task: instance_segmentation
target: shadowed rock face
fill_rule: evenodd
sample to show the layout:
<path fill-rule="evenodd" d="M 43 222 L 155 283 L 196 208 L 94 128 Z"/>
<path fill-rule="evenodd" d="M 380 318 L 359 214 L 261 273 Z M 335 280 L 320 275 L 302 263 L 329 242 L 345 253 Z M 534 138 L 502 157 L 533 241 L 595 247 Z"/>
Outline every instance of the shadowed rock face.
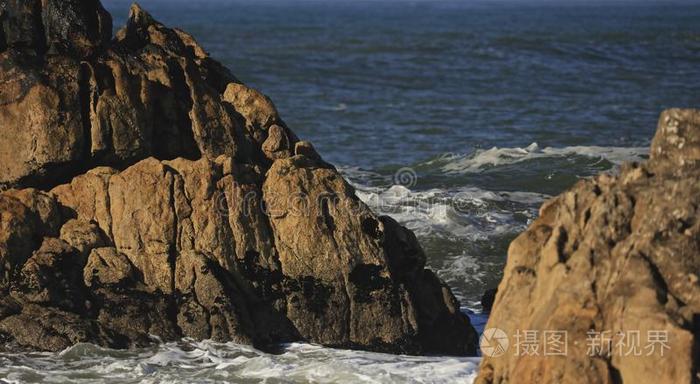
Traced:
<path fill-rule="evenodd" d="M 326 345 L 405 353 L 475 354 L 476 334 L 448 287 L 425 267 L 425 257 L 414 235 L 388 217 L 377 217 L 364 205 L 334 167 L 324 162 L 310 143 L 300 141 L 282 121 L 270 99 L 238 82 L 229 71 L 211 59 L 187 33 L 164 27 L 135 4 L 126 25 L 111 39 L 111 20 L 98 1 L 9 1 L 0 18 L 0 187 L 6 191 L 0 194 L 0 338 L 7 346 L 56 351 L 78 342 L 92 342 L 112 347 L 129 347 L 151 343 L 150 334 L 167 341 L 184 337 L 265 345 L 292 340 L 306 340 Z"/>
<path fill-rule="evenodd" d="M 487 328 L 498 328 L 510 335 L 511 347 L 503 356 L 483 358 L 478 383 L 530 382 L 595 383 L 697 383 L 700 357 L 700 216 L 700 111 L 672 109 L 662 113 L 648 162 L 624 166 L 619 175 L 604 175 L 581 181 L 570 190 L 544 204 L 540 210 L 540 217 L 510 245 L 507 263 Z M 567 356 L 543 356 L 543 332 L 553 330 L 567 332 Z M 538 333 L 540 349 L 538 357 L 517 351 L 515 334 L 530 330 Z"/>

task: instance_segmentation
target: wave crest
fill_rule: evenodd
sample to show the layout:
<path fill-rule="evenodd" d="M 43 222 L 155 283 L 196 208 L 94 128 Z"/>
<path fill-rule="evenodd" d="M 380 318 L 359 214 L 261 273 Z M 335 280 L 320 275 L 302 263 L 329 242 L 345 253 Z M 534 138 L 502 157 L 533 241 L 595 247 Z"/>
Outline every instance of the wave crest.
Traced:
<path fill-rule="evenodd" d="M 514 164 L 531 160 L 547 158 L 562 158 L 578 156 L 608 161 L 614 165 L 619 165 L 628 161 L 640 161 L 646 158 L 648 153 L 648 147 L 618 147 L 584 146 L 550 147 L 540 148 L 537 143 L 533 143 L 524 148 L 518 147 L 493 147 L 487 150 L 479 149 L 468 155 L 460 155 L 448 154 L 437 160 L 432 161 L 441 163 L 441 171 L 452 174 L 481 172 L 488 168 Z"/>

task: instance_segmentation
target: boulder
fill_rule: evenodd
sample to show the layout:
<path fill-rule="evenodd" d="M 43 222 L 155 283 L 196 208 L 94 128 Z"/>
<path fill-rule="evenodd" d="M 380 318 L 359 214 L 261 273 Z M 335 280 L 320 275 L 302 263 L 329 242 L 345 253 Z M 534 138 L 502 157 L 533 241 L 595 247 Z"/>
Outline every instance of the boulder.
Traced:
<path fill-rule="evenodd" d="M 662 113 L 651 149 L 650 160 L 640 164 L 627 164 L 617 174 L 605 174 L 581 181 L 569 190 L 542 205 L 539 218 L 509 246 L 507 263 L 486 328 L 501 329 L 510 339 L 510 348 L 505 353 L 484 356 L 477 383 L 528 382 L 594 383 L 626 382 L 691 383 L 698 381 L 700 298 L 700 210 L 700 111 L 671 109 Z M 547 344 L 546 332 L 558 331 L 564 342 L 554 352 L 566 346 L 566 353 L 544 355 Z M 526 330 L 539 344 L 539 354 L 523 351 Z"/>
<path fill-rule="evenodd" d="M 135 4 L 125 25 L 111 40 L 111 20 L 98 1 L 36 1 L 10 1 L 0 17 L 0 188 L 0 287 L 0 338 L 20 347 L 56 351 L 77 342 L 91 342 L 117 348 L 147 345 L 157 339 L 168 341 L 185 337 L 252 344 L 263 349 L 280 342 L 305 341 L 334 346 L 400 353 L 476 354 L 476 334 L 448 287 L 425 267 L 426 259 L 414 235 L 389 218 L 375 216 L 333 166 L 325 162 L 309 142 L 302 141 L 284 124 L 270 98 L 240 82 L 223 66 L 210 58 L 189 34 L 164 26 Z"/>
<path fill-rule="evenodd" d="M 78 343 L 91 342 L 106 345 L 117 345 L 110 335 L 104 334 L 94 321 L 72 312 L 65 311 L 52 307 L 47 307 L 35 304 L 21 305 L 21 312 L 11 314 L 0 320 L 0 334 L 10 335 L 12 341 L 26 349 L 60 351 Z"/>
<path fill-rule="evenodd" d="M 263 141 L 262 149 L 266 156 L 273 161 L 279 158 L 291 157 L 291 148 L 289 136 L 284 128 L 276 124 L 269 127 L 268 132 L 268 136 L 264 142 Z"/>
<path fill-rule="evenodd" d="M 95 222 L 89 221 L 83 221 L 75 219 L 71 219 L 62 226 L 60 232 L 60 238 L 78 251 L 83 259 L 86 259 L 92 250 L 106 245 L 107 241 L 102 231 Z"/>
<path fill-rule="evenodd" d="M 131 283 L 137 281 L 137 270 L 126 256 L 120 253 L 114 247 L 104 247 L 92 249 L 83 269 L 83 280 L 86 287 L 99 286 L 109 286 L 114 285 L 123 286 L 127 286 Z"/>
<path fill-rule="evenodd" d="M 26 189 L 22 190 L 10 190 L 0 194 L 0 287 L 8 287 L 11 280 L 35 250 L 39 248 L 44 237 L 57 236 L 61 218 L 59 206 L 51 195 L 34 189 Z"/>
<path fill-rule="evenodd" d="M 82 272 L 83 263 L 78 251 L 60 239 L 46 237 L 43 241 L 40 248 L 25 262 L 18 276 L 14 280 L 10 290 L 10 295 L 20 303 L 32 303 L 56 307 L 72 311 L 78 311 L 83 310 L 85 293 L 82 281 Z"/>

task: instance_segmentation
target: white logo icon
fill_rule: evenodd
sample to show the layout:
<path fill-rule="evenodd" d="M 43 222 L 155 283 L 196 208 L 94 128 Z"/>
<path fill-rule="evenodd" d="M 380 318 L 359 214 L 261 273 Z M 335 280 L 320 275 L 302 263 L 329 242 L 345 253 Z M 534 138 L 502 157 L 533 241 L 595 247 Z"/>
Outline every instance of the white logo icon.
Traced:
<path fill-rule="evenodd" d="M 498 357 L 505 354 L 509 346 L 509 338 L 503 330 L 496 328 L 489 328 L 485 329 L 480 339 L 480 348 L 483 356 L 494 357 Z"/>

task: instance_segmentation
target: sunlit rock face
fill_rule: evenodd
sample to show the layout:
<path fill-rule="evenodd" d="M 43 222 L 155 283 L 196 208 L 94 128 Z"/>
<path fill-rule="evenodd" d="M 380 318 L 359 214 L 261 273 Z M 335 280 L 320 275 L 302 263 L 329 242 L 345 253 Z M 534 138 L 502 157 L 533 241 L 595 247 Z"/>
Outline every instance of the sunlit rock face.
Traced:
<path fill-rule="evenodd" d="M 598 383 L 692 383 L 698 380 L 700 325 L 700 179 L 700 111 L 673 109 L 663 112 L 651 147 L 649 160 L 641 164 L 627 164 L 617 175 L 604 175 L 581 181 L 571 189 L 543 205 L 538 219 L 510 245 L 507 264 L 487 327 L 501 329 L 510 339 L 509 349 L 502 354 L 484 357 L 477 383 L 525 382 Z M 556 332 L 565 338 L 565 354 L 547 353 L 547 332 Z"/>
<path fill-rule="evenodd" d="M 388 217 L 378 217 L 357 198 L 351 185 L 306 142 L 300 141 L 280 117 L 268 97 L 240 83 L 228 70 L 210 58 L 188 33 L 164 27 L 138 6 L 133 6 L 127 24 L 112 38 L 111 18 L 98 1 L 10 1 L 0 15 L 0 185 L 0 302 L 0 337 L 5 346 L 57 351 L 81 341 L 113 347 L 128 347 L 185 337 L 244 343 L 264 347 L 284 341 L 303 340 L 326 345 L 402 353 L 476 354 L 476 333 L 448 287 L 425 267 L 425 256 L 414 235 Z"/>

